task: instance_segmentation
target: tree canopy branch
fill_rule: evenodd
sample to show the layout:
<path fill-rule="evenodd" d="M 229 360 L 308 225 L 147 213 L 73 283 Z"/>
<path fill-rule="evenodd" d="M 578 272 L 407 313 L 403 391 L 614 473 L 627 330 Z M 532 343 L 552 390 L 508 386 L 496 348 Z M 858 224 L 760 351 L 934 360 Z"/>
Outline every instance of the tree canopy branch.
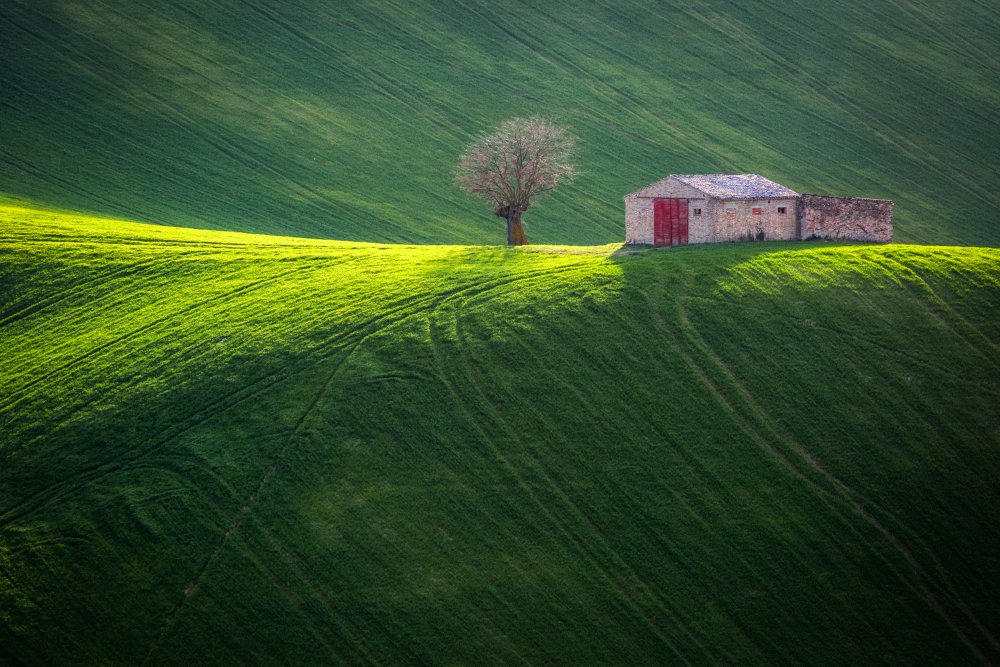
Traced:
<path fill-rule="evenodd" d="M 494 133 L 482 135 L 462 153 L 455 174 L 455 183 L 468 193 L 490 202 L 494 207 L 494 213 L 508 219 L 508 225 L 515 224 L 520 226 L 520 215 L 528 209 L 536 196 L 552 191 L 561 183 L 572 180 L 576 173 L 571 161 L 575 141 L 564 129 L 539 116 L 516 118 L 504 122 Z M 508 228 L 508 242 L 512 236 Z"/>

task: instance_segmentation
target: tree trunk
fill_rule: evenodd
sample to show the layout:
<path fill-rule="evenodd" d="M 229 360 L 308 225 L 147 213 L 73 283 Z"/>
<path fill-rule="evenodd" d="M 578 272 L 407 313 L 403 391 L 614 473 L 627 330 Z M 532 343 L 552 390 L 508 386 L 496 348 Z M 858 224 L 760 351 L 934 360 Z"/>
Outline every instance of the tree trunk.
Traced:
<path fill-rule="evenodd" d="M 523 227 L 521 217 L 521 212 L 511 207 L 506 218 L 507 222 L 507 246 L 514 246 L 527 245 L 528 243 Z"/>

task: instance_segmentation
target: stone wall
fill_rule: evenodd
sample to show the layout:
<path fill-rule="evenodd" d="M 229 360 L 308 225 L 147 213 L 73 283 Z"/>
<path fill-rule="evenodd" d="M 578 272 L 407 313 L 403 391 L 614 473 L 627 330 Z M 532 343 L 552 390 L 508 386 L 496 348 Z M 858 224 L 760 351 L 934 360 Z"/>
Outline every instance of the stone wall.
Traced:
<path fill-rule="evenodd" d="M 711 199 L 699 198 L 690 198 L 688 201 L 688 219 L 689 223 L 688 232 L 688 243 L 705 243 L 714 241 L 714 224 L 711 218 L 710 207 Z M 700 214 L 695 214 L 695 210 L 701 210 Z"/>
<path fill-rule="evenodd" d="M 791 240 L 798 239 L 797 203 L 796 199 L 764 200 L 724 200 L 688 197 L 689 243 L 702 243 L 759 240 Z M 635 193 L 625 197 L 625 239 L 628 244 L 654 244 L 653 198 Z M 669 193 L 660 191 L 657 196 L 665 196 Z M 760 209 L 760 214 L 754 215 L 753 209 Z M 679 192 L 670 192 L 670 196 L 678 196 Z M 784 208 L 785 213 L 779 213 L 779 207 Z M 702 211 L 697 216 L 695 209 Z"/>
<path fill-rule="evenodd" d="M 714 233 L 711 241 L 722 242 L 761 240 L 794 240 L 799 238 L 796 212 L 797 208 L 797 200 L 792 198 L 769 200 L 712 200 L 711 211 L 706 211 L 714 219 Z M 760 213 L 755 215 L 753 209 L 759 209 Z M 783 213 L 779 212 L 780 207 L 784 209 Z"/>
<path fill-rule="evenodd" d="M 653 202 L 655 198 L 677 198 L 704 201 L 704 194 L 692 187 L 667 177 L 625 197 L 625 234 L 626 244 L 654 244 Z M 699 242 L 694 240 L 695 236 L 703 237 L 707 234 L 704 223 L 696 230 L 696 220 L 690 215 L 691 206 L 696 205 L 689 202 L 689 242 Z"/>
<path fill-rule="evenodd" d="M 654 217 L 653 208 L 655 199 L 630 195 L 625 200 L 625 239 L 627 244 L 654 244 Z M 689 243 L 702 243 L 714 241 L 714 225 L 711 215 L 709 204 L 710 200 L 702 198 L 696 199 L 688 199 Z M 701 214 L 694 215 L 695 209 L 701 210 Z"/>
<path fill-rule="evenodd" d="M 888 200 L 850 198 L 803 194 L 800 199 L 798 216 L 801 239 L 821 238 L 835 240 L 847 240 L 890 243 L 893 235 L 892 223 L 893 202 Z"/>
<path fill-rule="evenodd" d="M 653 199 L 630 195 L 625 198 L 625 241 L 629 244 L 647 244 L 652 245 L 654 241 L 653 210 Z"/>

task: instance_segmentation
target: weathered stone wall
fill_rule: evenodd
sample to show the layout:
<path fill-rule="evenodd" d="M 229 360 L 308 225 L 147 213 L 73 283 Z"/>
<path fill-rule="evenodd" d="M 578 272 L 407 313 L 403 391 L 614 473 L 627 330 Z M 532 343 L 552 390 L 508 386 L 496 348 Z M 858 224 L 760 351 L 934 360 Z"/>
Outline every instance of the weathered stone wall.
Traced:
<path fill-rule="evenodd" d="M 625 232 L 626 244 L 654 244 L 654 235 L 653 202 L 655 198 L 680 198 L 704 202 L 704 194 L 692 187 L 668 177 L 646 187 L 625 197 Z M 707 235 L 706 224 L 701 221 L 696 222 L 690 211 L 694 203 L 689 203 L 689 242 L 703 242 L 694 240 L 698 233 L 699 238 Z M 703 215 L 707 211 L 703 205 Z"/>
<path fill-rule="evenodd" d="M 703 198 L 690 198 L 688 201 L 688 243 L 706 243 L 714 241 L 714 223 L 711 217 L 710 209 L 711 199 L 707 199 Z M 701 210 L 700 214 L 696 215 L 695 210 Z"/>
<path fill-rule="evenodd" d="M 668 196 L 688 199 L 689 243 L 702 243 L 759 240 L 791 240 L 799 238 L 796 214 L 797 203 L 795 199 L 760 200 L 722 200 L 700 197 L 680 197 L 679 189 L 658 188 L 656 197 L 635 193 L 625 198 L 625 232 L 626 244 L 654 244 L 654 224 L 653 203 L 655 198 Z M 753 215 L 754 208 L 762 209 L 760 215 Z M 778 207 L 785 207 L 785 213 L 778 213 Z M 694 213 L 700 209 L 700 216 Z"/>
<path fill-rule="evenodd" d="M 628 244 L 654 244 L 654 216 L 653 209 L 655 198 L 630 195 L 625 198 L 625 239 Z M 689 243 L 702 243 L 714 241 L 714 225 L 709 208 L 710 200 L 701 199 L 688 199 Z M 693 214 L 696 209 L 701 211 L 700 215 Z"/>
<path fill-rule="evenodd" d="M 653 212 L 653 199 L 630 195 L 625 198 L 625 241 L 629 244 L 654 244 Z"/>
<path fill-rule="evenodd" d="M 835 240 L 848 240 L 891 243 L 893 234 L 892 224 L 893 202 L 888 200 L 865 199 L 802 194 L 798 214 L 801 239 L 821 238 Z"/>
<path fill-rule="evenodd" d="M 793 240 L 799 238 L 796 214 L 797 200 L 792 198 L 769 200 L 712 200 L 712 208 L 711 215 L 714 221 L 714 237 L 711 241 L 722 242 L 757 240 Z M 753 209 L 760 209 L 760 215 L 754 215 Z M 784 213 L 779 213 L 779 207 L 784 207 Z"/>

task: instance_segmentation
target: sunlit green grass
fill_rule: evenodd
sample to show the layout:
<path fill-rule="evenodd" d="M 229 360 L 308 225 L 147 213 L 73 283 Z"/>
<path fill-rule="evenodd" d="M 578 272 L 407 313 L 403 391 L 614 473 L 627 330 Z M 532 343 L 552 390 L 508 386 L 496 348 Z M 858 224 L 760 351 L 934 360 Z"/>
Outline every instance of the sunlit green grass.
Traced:
<path fill-rule="evenodd" d="M 552 3 L 423 0 L 366 2 L 249 0 L 237 3 L 169 0 L 6 0 L 0 18 L 0 115 L 0 191 L 64 206 L 168 224 L 342 239 L 420 243 L 499 243 L 504 231 L 489 210 L 451 184 L 458 155 L 475 136 L 516 115 L 550 114 L 579 137 L 579 179 L 526 214 L 529 239 L 547 243 L 609 243 L 623 240 L 622 196 L 670 173 L 761 173 L 798 191 L 893 199 L 898 242 L 1000 244 L 1000 169 L 1000 90 L 995 81 L 1000 62 L 1000 13 L 994 3 L 978 1 L 887 0 L 819 3 L 809 0 L 701 3 L 672 0 L 562 0 Z"/>
<path fill-rule="evenodd" d="M 964 664 L 999 660 L 998 550 L 998 331 L 1000 251 L 973 248 L 766 243 L 627 253 L 614 246 L 529 248 L 377 245 L 172 229 L 6 206 L 0 213 L 0 660 L 11 664 L 442 663 Z"/>

